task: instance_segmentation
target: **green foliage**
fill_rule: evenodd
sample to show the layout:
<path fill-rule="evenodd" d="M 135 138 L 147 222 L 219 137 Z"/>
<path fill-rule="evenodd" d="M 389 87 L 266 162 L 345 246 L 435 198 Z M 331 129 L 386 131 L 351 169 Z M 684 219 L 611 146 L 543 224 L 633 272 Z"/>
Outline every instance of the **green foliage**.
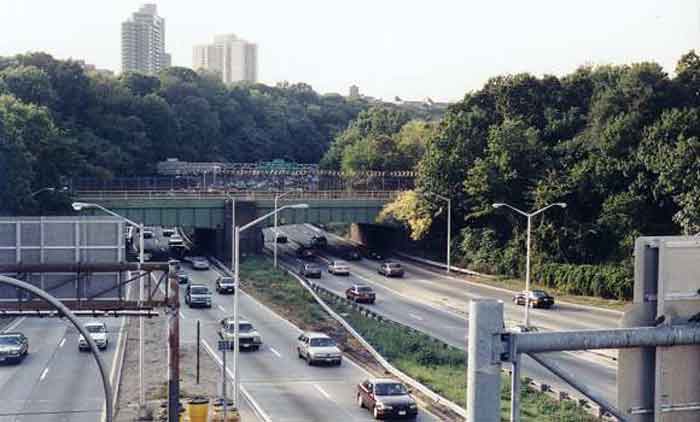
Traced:
<path fill-rule="evenodd" d="M 569 294 L 602 297 L 602 298 L 623 300 L 631 297 L 633 288 L 633 277 L 631 269 L 623 265 L 576 265 L 551 263 L 535 266 L 536 277 L 541 284 Z"/>
<path fill-rule="evenodd" d="M 79 62 L 56 60 L 44 52 L 0 58 L 0 95 L 6 96 L 0 118 L 3 154 L 1 172 L 10 174 L 0 182 L 13 187 L 0 190 L 0 213 L 35 213 L 40 211 L 33 199 L 21 196 L 46 186 L 53 186 L 75 176 L 111 177 L 154 174 L 156 162 L 172 156 L 191 161 L 230 161 L 245 162 L 266 161 L 278 158 L 303 163 L 318 163 L 334 138 L 368 105 L 363 100 L 348 100 L 338 95 L 319 95 L 307 84 L 286 84 L 278 87 L 244 84 L 228 87 L 209 74 L 200 74 L 185 68 L 169 68 L 156 77 L 127 73 L 115 78 L 86 73 Z M 391 120 L 375 123 L 383 130 Z"/>

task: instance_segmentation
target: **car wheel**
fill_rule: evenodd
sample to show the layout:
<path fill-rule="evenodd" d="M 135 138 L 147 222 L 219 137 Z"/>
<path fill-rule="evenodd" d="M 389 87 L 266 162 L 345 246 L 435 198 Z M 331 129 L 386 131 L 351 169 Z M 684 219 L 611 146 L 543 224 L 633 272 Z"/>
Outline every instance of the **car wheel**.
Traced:
<path fill-rule="evenodd" d="M 357 403 L 360 408 L 364 408 L 365 407 L 363 402 L 362 397 L 360 394 L 357 394 Z"/>
<path fill-rule="evenodd" d="M 368 303 L 373 304 L 375 303 L 375 300 L 372 300 Z"/>
<path fill-rule="evenodd" d="M 307 357 L 307 362 L 308 366 L 313 366 L 313 359 L 312 361 L 311 357 Z"/>
<path fill-rule="evenodd" d="M 376 404 L 373 408 L 373 415 L 374 419 L 379 420 L 381 419 L 379 415 L 378 408 L 377 410 Z"/>
<path fill-rule="evenodd" d="M 303 359 L 303 355 L 302 355 L 300 350 L 299 349 L 298 347 L 297 349 L 298 357 L 299 359 Z"/>

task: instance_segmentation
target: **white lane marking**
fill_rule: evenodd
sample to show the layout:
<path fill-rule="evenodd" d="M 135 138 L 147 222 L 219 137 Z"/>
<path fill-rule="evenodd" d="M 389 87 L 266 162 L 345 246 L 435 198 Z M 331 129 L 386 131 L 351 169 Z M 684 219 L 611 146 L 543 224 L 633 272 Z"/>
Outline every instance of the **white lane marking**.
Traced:
<path fill-rule="evenodd" d="M 331 396 L 324 390 L 318 385 L 317 384 L 313 384 L 314 388 L 327 398 L 329 400 L 331 400 Z"/>
<path fill-rule="evenodd" d="M 40 377 L 40 381 L 43 381 L 45 378 L 49 370 L 49 369 L 47 366 L 43 371 Z"/>
<path fill-rule="evenodd" d="M 227 311 L 222 305 L 217 305 L 219 310 L 224 313 L 228 312 Z"/>
<path fill-rule="evenodd" d="M 59 348 L 62 348 L 64 345 L 66 341 L 66 338 L 64 337 L 59 344 Z"/>
<path fill-rule="evenodd" d="M 179 311 L 180 318 L 184 320 L 189 319 L 187 318 L 186 318 L 184 314 L 183 315 L 182 311 Z"/>
<path fill-rule="evenodd" d="M 271 422 L 272 420 L 270 417 L 262 408 L 252 397 L 244 386 L 241 383 L 240 390 L 246 399 L 253 408 L 256 415 L 260 417 L 264 422 Z M 223 366 L 221 359 L 220 359 L 206 340 L 202 340 L 202 344 L 204 345 L 205 349 L 210 356 L 215 360 L 219 366 Z M 234 378 L 230 368 L 227 368 L 227 372 L 230 378 Z"/>
<path fill-rule="evenodd" d="M 3 330 L 2 329 L 3 334 L 5 332 L 9 332 L 13 330 L 23 322 L 26 318 L 27 317 L 22 317 L 18 319 L 17 319 Z"/>
<path fill-rule="evenodd" d="M 117 338 L 117 345 L 112 362 L 110 373 L 110 382 L 113 387 L 114 398 L 113 403 L 113 408 L 116 408 L 119 395 L 119 384 L 121 380 L 121 375 L 118 380 L 116 377 L 117 366 L 123 366 L 125 355 L 125 353 L 121 355 L 121 365 L 117 365 L 118 361 L 120 357 L 121 349 L 126 347 L 122 343 L 122 337 L 125 333 L 125 328 L 126 318 L 122 317 L 121 320 L 121 324 L 119 330 L 119 334 Z M 103 403 L 102 408 L 101 417 L 100 422 L 106 422 L 106 407 Z"/>
<path fill-rule="evenodd" d="M 417 320 L 422 321 L 423 319 L 423 318 L 417 315 L 410 313 L 408 315 L 413 318 Z"/>
<path fill-rule="evenodd" d="M 273 348 L 271 347 L 269 347 L 269 350 L 276 355 L 276 356 L 281 358 L 281 354 Z"/>

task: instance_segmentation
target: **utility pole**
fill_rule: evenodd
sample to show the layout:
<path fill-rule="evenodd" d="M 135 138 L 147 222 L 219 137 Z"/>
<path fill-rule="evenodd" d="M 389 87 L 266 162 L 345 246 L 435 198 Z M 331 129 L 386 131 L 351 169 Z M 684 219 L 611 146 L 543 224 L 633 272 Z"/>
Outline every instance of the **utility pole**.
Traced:
<path fill-rule="evenodd" d="M 179 397 L 180 393 L 179 388 L 179 314 L 180 310 L 179 295 L 179 285 L 176 274 L 178 260 L 169 260 L 168 280 L 171 286 L 172 296 L 168 298 L 170 306 L 168 322 L 169 332 L 169 366 L 168 395 L 168 422 L 179 422 Z"/>

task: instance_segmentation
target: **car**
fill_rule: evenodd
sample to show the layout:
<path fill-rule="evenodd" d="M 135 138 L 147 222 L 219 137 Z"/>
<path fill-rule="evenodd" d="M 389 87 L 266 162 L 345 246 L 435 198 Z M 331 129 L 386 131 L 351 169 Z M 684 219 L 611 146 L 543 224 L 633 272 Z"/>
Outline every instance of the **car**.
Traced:
<path fill-rule="evenodd" d="M 239 347 L 242 349 L 258 350 L 263 343 L 261 336 L 250 322 L 239 319 Z M 219 336 L 222 340 L 233 341 L 235 340 L 234 330 L 235 328 L 234 318 L 226 318 L 221 321 L 221 327 L 218 332 Z"/>
<path fill-rule="evenodd" d="M 371 378 L 364 381 L 358 385 L 356 400 L 358 405 L 362 408 L 367 408 L 373 415 L 375 419 L 396 418 L 416 418 L 418 411 L 417 403 L 403 383 L 393 379 L 385 378 Z"/>
<path fill-rule="evenodd" d="M 313 249 L 307 247 L 301 246 L 296 249 L 297 258 L 298 257 L 305 260 L 311 260 L 315 259 L 315 255 Z"/>
<path fill-rule="evenodd" d="M 192 267 L 193 269 L 202 270 L 209 270 L 210 268 L 210 264 L 208 260 L 206 258 L 202 257 L 194 257 L 192 258 L 191 259 Z"/>
<path fill-rule="evenodd" d="M 349 275 L 349 266 L 344 261 L 338 260 L 331 260 L 328 265 L 328 272 L 334 275 Z"/>
<path fill-rule="evenodd" d="M 91 321 L 84 324 L 85 329 L 87 330 L 91 338 L 100 350 L 104 350 L 108 347 L 109 341 L 107 327 L 105 323 L 98 321 Z M 89 350 L 90 346 L 85 337 L 81 334 L 78 341 L 78 347 L 80 351 Z"/>
<path fill-rule="evenodd" d="M 347 289 L 345 293 L 347 299 L 356 302 L 365 302 L 370 304 L 374 304 L 376 299 L 376 294 L 370 286 L 356 284 L 351 287 Z"/>
<path fill-rule="evenodd" d="M 221 294 L 226 293 L 230 293 L 235 294 L 235 285 L 233 277 L 223 276 L 219 276 L 216 281 L 216 285 L 215 288 L 217 293 Z"/>
<path fill-rule="evenodd" d="M 554 304 L 554 298 L 542 290 L 533 290 L 529 292 L 529 306 L 532 308 L 551 308 Z M 516 294 L 513 298 L 513 302 L 517 305 L 525 306 L 527 299 L 528 295 L 528 291 L 523 291 Z"/>
<path fill-rule="evenodd" d="M 191 284 L 187 286 L 185 297 L 185 301 L 187 305 L 191 308 L 196 307 L 203 307 L 212 308 L 212 295 L 210 290 L 208 286 L 201 284 Z"/>
<path fill-rule="evenodd" d="M 324 333 L 316 332 L 304 332 L 298 337 L 297 346 L 297 350 L 299 358 L 306 360 L 309 366 L 319 363 L 326 363 L 340 366 L 342 363 L 342 353 L 334 340 Z"/>
<path fill-rule="evenodd" d="M 281 244 L 285 244 L 289 241 L 288 240 L 287 236 L 283 234 L 278 232 L 275 237 L 275 239 L 276 243 Z"/>
<path fill-rule="evenodd" d="M 326 247 L 328 243 L 326 237 L 322 235 L 313 235 L 311 238 L 311 245 L 312 247 L 321 249 Z"/>
<path fill-rule="evenodd" d="M 384 259 L 384 254 L 383 254 L 379 251 L 375 249 L 371 249 L 367 251 L 367 257 L 374 260 L 380 261 Z"/>
<path fill-rule="evenodd" d="M 144 229 L 143 236 L 144 239 L 151 239 L 154 237 L 154 233 L 152 229 Z"/>
<path fill-rule="evenodd" d="M 346 260 L 353 261 L 358 261 L 362 259 L 360 254 L 357 250 L 353 249 L 352 249 L 345 251 L 343 255 Z"/>
<path fill-rule="evenodd" d="M 178 279 L 178 283 L 181 284 L 185 284 L 189 283 L 189 275 L 185 272 L 181 270 L 179 271 L 177 271 L 176 275 Z"/>
<path fill-rule="evenodd" d="M 400 264 L 392 262 L 385 262 L 377 269 L 378 273 L 387 277 L 403 277 L 404 273 L 403 267 Z"/>
<path fill-rule="evenodd" d="M 27 338 L 24 334 L 17 332 L 0 333 L 0 363 L 18 363 L 24 360 L 28 354 L 29 343 Z"/>
<path fill-rule="evenodd" d="M 162 228 L 162 233 L 163 237 L 170 237 L 177 234 L 177 232 L 175 229 L 169 228 L 164 228 L 163 230 Z"/>
<path fill-rule="evenodd" d="M 322 278 L 322 273 L 321 269 L 318 265 L 311 263 L 302 263 L 300 266 L 299 273 L 301 276 L 311 278 Z"/>

